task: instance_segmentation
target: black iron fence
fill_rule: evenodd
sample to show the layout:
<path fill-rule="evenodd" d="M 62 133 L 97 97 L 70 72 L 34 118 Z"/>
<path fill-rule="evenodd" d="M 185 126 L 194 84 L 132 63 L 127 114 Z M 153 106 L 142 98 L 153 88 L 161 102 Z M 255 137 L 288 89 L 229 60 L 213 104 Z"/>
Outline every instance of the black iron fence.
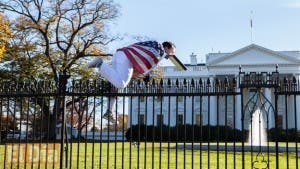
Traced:
<path fill-rule="evenodd" d="M 237 75 L 217 76 L 212 78 L 196 79 L 169 79 L 157 81 L 133 81 L 125 90 L 118 90 L 103 81 L 68 81 L 68 83 L 59 83 L 40 81 L 21 82 L 17 81 L 0 81 L 0 127 L 1 131 L 0 140 L 0 168 L 150 168 L 255 168 L 299 168 L 299 157 L 300 99 L 299 77 L 294 77 L 290 75 L 281 75 L 277 72 L 241 72 Z M 111 101 L 107 98 L 117 98 L 113 114 L 116 122 L 102 118 Z M 66 82 L 67 76 L 61 76 L 62 82 Z"/>

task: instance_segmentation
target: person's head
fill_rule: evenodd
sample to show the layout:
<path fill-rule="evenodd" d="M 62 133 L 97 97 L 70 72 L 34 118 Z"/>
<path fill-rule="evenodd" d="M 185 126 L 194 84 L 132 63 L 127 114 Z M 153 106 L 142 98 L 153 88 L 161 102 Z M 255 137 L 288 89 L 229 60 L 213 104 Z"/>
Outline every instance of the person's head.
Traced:
<path fill-rule="evenodd" d="M 165 41 L 167 42 L 163 42 L 162 45 L 164 50 L 166 54 L 166 58 L 168 58 L 170 56 L 175 54 L 175 48 L 176 48 L 175 44 L 169 41 Z"/>

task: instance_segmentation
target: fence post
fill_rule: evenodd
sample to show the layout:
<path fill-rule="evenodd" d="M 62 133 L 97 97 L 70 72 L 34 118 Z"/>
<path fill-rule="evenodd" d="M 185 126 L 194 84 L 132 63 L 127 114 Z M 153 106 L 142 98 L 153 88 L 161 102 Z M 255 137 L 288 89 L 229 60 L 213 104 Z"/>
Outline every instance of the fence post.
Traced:
<path fill-rule="evenodd" d="M 61 128 L 60 153 L 60 169 L 62 169 L 64 168 L 63 161 L 64 163 L 63 156 L 64 158 L 65 144 L 65 139 L 64 141 L 65 137 L 67 141 L 66 124 L 66 117 L 65 119 L 66 113 L 66 98 L 65 100 L 66 93 L 67 81 L 70 76 L 71 75 L 62 74 L 64 75 L 59 75 L 59 83 L 58 96 L 60 101 L 59 104 L 61 103 L 62 108 L 60 113 L 61 113 L 62 118 L 61 123 Z M 66 160 L 65 158 L 66 164 L 66 168 L 67 166 L 67 153 L 69 152 L 66 152 Z"/>

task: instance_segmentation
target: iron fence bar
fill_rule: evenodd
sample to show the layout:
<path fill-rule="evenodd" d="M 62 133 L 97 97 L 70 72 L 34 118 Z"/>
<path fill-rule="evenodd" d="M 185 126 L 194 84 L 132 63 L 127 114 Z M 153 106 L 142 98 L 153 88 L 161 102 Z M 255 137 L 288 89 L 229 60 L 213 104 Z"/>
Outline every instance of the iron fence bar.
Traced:
<path fill-rule="evenodd" d="M 208 138 L 207 147 L 208 147 L 207 152 L 208 154 L 207 153 L 207 158 L 208 168 L 210 168 L 210 142 L 211 138 L 210 133 L 211 135 L 210 130 L 210 126 L 208 126 L 207 130 L 209 131 L 207 131 L 208 133 Z M 207 113 L 208 119 L 208 125 L 210 124 L 210 102 L 211 98 L 212 97 L 208 96 L 208 105 L 207 103 L 208 109 L 208 115 Z"/>
<path fill-rule="evenodd" d="M 183 106 L 184 112 L 183 111 L 184 115 L 184 144 L 183 142 L 184 146 L 184 156 L 183 159 L 184 157 L 184 161 L 183 165 L 186 166 L 186 147 L 187 133 L 187 129 L 186 124 L 187 126 L 186 111 L 186 96 L 184 96 L 184 108 Z"/>
<path fill-rule="evenodd" d="M 202 110 L 203 96 L 199 96 L 200 98 L 199 100 L 200 104 L 199 102 L 200 106 L 200 114 L 199 112 L 200 118 L 200 131 L 199 129 L 200 135 L 200 144 L 199 142 L 200 148 L 200 153 L 199 151 L 200 155 L 200 169 L 202 169 L 202 163 L 203 165 L 202 161 L 203 163 L 202 154 L 202 146 L 203 132 L 202 128 L 203 124 L 203 118 L 202 114 L 203 114 Z"/>
<path fill-rule="evenodd" d="M 107 153 L 106 162 L 106 168 L 109 168 L 110 154 L 109 156 L 110 152 L 110 143 L 109 145 L 110 141 L 109 143 L 110 137 L 109 133 L 107 136 L 107 138 L 108 140 L 106 144 L 107 148 L 106 155 Z M 110 132 L 110 122 L 111 122 L 110 118 L 108 118 L 107 123 L 107 132 Z M 107 105 L 106 110 L 108 110 L 111 103 L 111 99 L 110 98 L 106 98 L 109 100 L 107 100 L 108 104 Z"/>
<path fill-rule="evenodd" d="M 294 95 L 294 113 L 295 119 L 294 117 L 295 128 L 294 130 L 296 138 L 295 139 L 295 147 L 296 161 L 295 159 L 296 163 L 296 168 L 298 168 L 298 138 L 299 136 L 297 130 L 298 126 L 297 125 L 297 97 L 298 96 Z"/>
<path fill-rule="evenodd" d="M 14 118 L 13 127 L 13 138 L 15 138 L 15 133 L 16 135 L 15 131 L 16 121 Z M 13 109 L 14 113 L 13 117 L 16 117 L 16 97 L 14 100 L 14 111 Z M 19 155 L 17 161 L 19 167 L 19 157 L 20 159 Z M 11 160 L 13 157 L 14 152 L 12 152 Z M 18 149 L 18 154 L 20 151 L 20 149 Z M 14 145 L 12 145 L 12 148 L 14 148 Z"/>
<path fill-rule="evenodd" d="M 1 129 L 0 138 L 0 142 L 1 144 L 3 140 L 2 135 L 2 130 L 3 124 L 2 123 L 3 109 L 3 99 L 4 98 L 0 97 L 0 114 L 1 118 L 0 123 L 0 131 Z M 6 157 L 6 155 L 5 155 L 4 158 L 3 168 L 5 169 Z M 4 155 L 5 153 L 6 154 L 6 146 L 5 146 L 4 151 Z M 7 132 L 7 128 L 6 126 L 6 130 Z M 7 116 L 8 118 L 8 115 Z"/>
<path fill-rule="evenodd" d="M 162 112 L 163 110 L 162 111 L 163 103 L 163 96 L 158 96 L 157 100 L 158 99 L 160 98 L 160 120 L 158 126 L 159 124 L 160 132 L 159 130 L 160 134 L 159 132 L 160 137 L 159 142 L 159 151 L 160 149 L 159 154 L 159 168 L 162 168 L 162 159 L 161 161 L 162 155 L 162 129 L 164 122 L 164 120 Z M 158 123 L 158 120 L 157 121 Z"/>
<path fill-rule="evenodd" d="M 92 110 L 93 114 L 93 134 L 92 138 L 93 136 L 92 147 L 92 169 L 94 169 L 95 161 L 94 162 L 95 152 L 95 135 L 96 127 L 95 129 L 96 125 L 95 127 L 96 117 L 96 96 L 94 96 L 93 99 L 93 112 Z M 88 105 L 87 107 L 87 114 L 88 112 Z M 70 129 L 73 129 L 73 126 L 71 126 L 72 128 Z M 72 139 L 72 135 L 71 133 L 71 137 Z M 71 131 L 72 133 L 72 130 Z"/>
<path fill-rule="evenodd" d="M 25 137 L 26 141 L 25 146 L 25 150 L 27 151 L 28 142 L 28 138 L 29 132 L 28 134 L 29 115 L 29 108 L 27 109 L 26 122 L 26 130 L 25 128 L 26 132 L 26 139 Z M 33 167 L 33 161 L 34 151 L 31 158 L 31 164 Z M 27 102 L 27 107 L 31 106 L 30 105 L 29 102 L 29 98 Z M 24 167 L 25 169 L 27 168 L 26 163 L 26 162 L 24 164 L 25 166 Z M 32 151 L 35 144 L 33 142 Z M 36 120 L 35 116 L 35 112 L 34 115 L 34 120 Z M 27 157 L 26 155 L 25 160 L 26 161 L 27 161 Z M 34 128 L 33 131 L 34 133 Z M 21 125 L 21 123 L 19 124 Z M 21 128 L 21 126 L 19 127 Z"/>
<path fill-rule="evenodd" d="M 289 164 L 288 155 L 289 157 L 288 152 L 288 141 L 289 137 L 288 136 L 288 106 L 287 108 L 288 104 L 287 102 L 288 96 L 289 95 L 285 95 L 285 113 L 286 119 L 285 117 L 285 122 L 286 130 L 285 128 L 286 140 L 286 168 L 289 168 Z"/>
<path fill-rule="evenodd" d="M 234 130 L 233 135 L 234 139 L 233 140 L 233 157 L 234 169 L 236 169 L 236 130 Z M 236 129 L 236 96 L 233 96 L 233 128 Z"/>
<path fill-rule="evenodd" d="M 195 115 L 194 112 L 194 96 L 192 96 L 191 101 L 192 99 L 192 104 L 191 108 L 192 112 L 192 150 L 191 154 L 192 152 L 192 156 L 191 160 L 193 161 L 191 161 L 192 167 L 192 169 L 194 169 L 194 145 L 195 137 L 194 133 L 195 131 L 194 116 Z"/>
<path fill-rule="evenodd" d="M 34 108 L 35 106 L 34 110 L 35 108 L 34 113 L 34 121 L 37 121 L 36 114 L 37 116 L 36 112 L 37 112 L 36 108 L 37 110 L 37 98 L 33 99 L 35 100 L 34 105 L 35 105 Z M 32 140 L 35 140 L 36 130 L 36 128 L 32 126 L 33 130 L 32 134 L 31 132 L 32 136 L 30 136 L 34 139 Z M 27 130 L 26 128 L 27 132 L 29 129 L 28 130 L 29 118 L 29 110 L 28 108 L 27 121 L 26 119 L 27 123 Z M 41 156 L 39 156 L 38 167 L 40 169 L 41 165 Z M 39 141 L 38 146 L 39 144 L 39 153 L 41 150 L 41 141 Z M 43 119 L 43 115 L 41 112 L 41 119 Z M 29 100 L 28 103 L 28 107 L 30 106 L 29 104 Z M 40 138 L 38 139 L 40 140 Z"/>
<path fill-rule="evenodd" d="M 228 125 L 227 122 L 228 124 L 227 120 L 228 116 L 227 118 L 228 114 L 227 109 L 227 101 L 228 97 L 226 95 L 225 98 L 225 105 L 224 103 L 225 109 L 225 169 L 227 169 L 227 159 L 228 161 L 227 156 L 227 142 L 228 136 L 227 125 Z"/>
<path fill-rule="evenodd" d="M 220 114 L 220 105 L 219 107 L 220 101 L 219 103 L 220 97 L 218 96 L 220 95 L 216 96 L 217 100 L 216 106 L 217 112 L 216 110 L 217 116 L 216 114 L 217 118 L 217 139 L 216 137 L 217 141 L 216 139 L 217 143 L 217 169 L 219 169 L 220 165 L 219 167 L 220 160 L 219 162 L 220 157 L 219 146 L 220 138 L 219 133 L 220 135 L 220 126 L 219 128 L 220 124 L 220 118 L 219 120 L 220 116 L 219 118 Z"/>
<path fill-rule="evenodd" d="M 176 96 L 176 109 L 175 107 L 176 111 L 176 121 L 175 125 L 176 131 L 176 141 L 175 145 L 176 143 L 176 149 L 175 151 L 176 155 L 176 159 L 175 157 L 176 161 L 176 169 L 178 169 L 178 147 L 179 135 L 179 131 L 178 126 L 179 128 L 179 123 L 178 108 L 178 96 Z"/>
<path fill-rule="evenodd" d="M 246 110 L 244 110 L 244 106 L 242 105 L 244 105 L 243 96 L 244 98 L 243 91 L 245 89 L 241 88 L 240 87 L 241 93 L 241 120 L 240 118 L 241 122 L 242 136 L 242 141 L 241 139 L 242 143 L 242 168 L 245 168 L 245 153 L 244 140 L 245 132 L 244 128 L 245 130 L 244 125 L 244 113 L 242 113 Z M 240 81 L 240 78 L 239 79 Z"/>
<path fill-rule="evenodd" d="M 47 125 L 47 131 L 50 131 L 50 124 L 52 123 L 48 122 Z M 47 140 L 49 140 L 50 136 L 50 132 L 47 132 Z M 49 145 L 47 142 L 46 146 L 46 150 L 48 153 L 49 148 L 48 150 L 49 147 Z M 46 154 L 46 158 L 47 160 L 46 160 L 48 163 L 48 154 L 47 152 Z M 48 119 L 50 119 L 50 112 L 48 115 Z M 48 168 L 48 165 L 46 165 L 46 169 Z M 52 150 L 53 153 L 56 153 L 54 152 L 56 151 Z M 51 98 L 50 96 L 49 98 Z M 49 100 L 50 102 L 50 99 Z M 54 166 L 53 167 L 54 169 Z"/>
<path fill-rule="evenodd" d="M 133 99 L 131 95 L 130 100 L 130 108 L 129 112 L 130 116 L 130 145 L 129 160 L 129 168 L 131 169 L 132 167 L 131 161 L 132 159 L 132 147 L 133 139 L 132 141 L 133 135 L 133 131 L 132 127 L 133 123 L 132 118 L 133 117 L 132 114 L 133 109 L 132 106 L 132 99 Z"/>
<path fill-rule="evenodd" d="M 3 113 L 3 98 L 0 97 L 0 118 L 1 116 L 0 123 L 0 142 L 1 144 L 3 140 L 4 140 L 2 136 L 2 128 L 4 128 L 3 125 L 2 121 Z"/>
<path fill-rule="evenodd" d="M 255 106 L 254 104 L 253 108 L 254 109 L 249 112 L 250 116 L 250 127 L 249 132 L 251 131 L 250 135 L 251 139 L 249 140 L 250 146 L 251 162 L 251 168 L 255 168 L 253 166 L 254 161 L 253 158 L 254 160 L 253 155 L 253 134 L 254 136 L 253 129 L 253 116 L 254 112 L 252 112 L 256 110 L 254 110 Z M 253 99 L 257 99 L 254 102 L 255 105 L 259 96 L 255 96 L 257 97 Z M 260 130 L 258 130 L 259 137 L 260 139 Z M 258 95 L 258 92 L 256 91 L 255 95 Z M 247 88 L 247 90 L 251 90 L 249 89 Z M 244 123 L 245 123 L 244 119 L 243 122 Z M 257 90 L 256 88 L 255 90 Z"/>
<path fill-rule="evenodd" d="M 152 169 L 156 166 L 153 165 L 155 164 L 154 161 L 155 160 L 154 157 L 154 146 L 155 142 L 154 144 L 155 140 L 155 119 L 154 121 L 155 117 L 155 104 L 154 99 L 155 101 L 155 96 L 152 96 L 152 101 L 153 99 L 152 104 L 152 148 L 151 146 L 152 150 L 151 148 L 152 162 Z"/>
<path fill-rule="evenodd" d="M 125 147 L 124 144 L 125 140 L 124 138 L 124 134 L 122 134 L 122 152 L 121 161 L 121 165 L 122 169 L 124 169 L 124 151 Z M 123 111 L 122 117 L 123 115 L 122 122 L 122 126 L 123 124 L 122 129 L 122 133 L 125 133 L 125 114 Z M 125 97 L 123 97 L 123 103 L 125 103 Z M 123 104 L 123 110 L 125 110 L 125 104 Z"/>
<path fill-rule="evenodd" d="M 85 135 L 85 140 L 84 147 L 85 145 L 84 152 L 84 158 L 85 156 L 84 161 L 84 168 L 86 169 L 87 167 L 87 152 L 88 154 L 87 150 L 88 142 L 87 144 L 88 135 L 86 134 L 88 134 L 87 130 L 88 132 L 88 127 L 87 122 L 88 124 L 87 120 L 88 122 L 88 107 L 84 108 L 86 109 L 85 112 L 86 110 L 85 119 L 85 125 L 84 123 L 85 127 L 85 132 L 86 130 Z M 109 146 L 108 144 L 108 149 L 107 154 L 109 154 Z M 108 165 L 108 161 L 107 159 L 107 163 Z M 109 157 L 109 156 L 110 155 L 106 156 Z M 87 96 L 86 99 L 88 98 Z M 84 117 L 84 114 L 83 115 Z"/>
<path fill-rule="evenodd" d="M 21 151 L 21 132 L 18 137 L 18 153 L 19 155 Z M 23 103 L 22 105 L 23 101 L 23 100 L 19 98 L 20 100 L 20 111 L 23 112 Z M 22 158 L 18 155 L 18 169 L 19 169 L 21 165 L 20 162 L 20 158 Z M 20 122 L 19 126 L 19 128 L 21 124 Z M 15 120 L 16 122 L 16 119 Z"/>
<path fill-rule="evenodd" d="M 102 169 L 102 160 L 103 162 L 102 157 L 103 143 L 102 144 L 103 140 L 102 142 L 103 137 L 102 137 L 103 135 L 101 131 L 100 133 L 100 146 L 99 150 L 100 148 L 99 152 L 100 150 L 99 161 L 99 168 Z M 103 113 L 103 109 L 104 105 L 102 104 L 101 104 L 100 109 L 100 113 L 101 111 L 100 116 L 101 114 L 100 123 L 100 130 L 103 131 L 103 117 L 102 119 Z M 104 99 L 102 95 L 100 99 L 101 101 L 101 103 L 103 103 L 104 101 Z"/>
<path fill-rule="evenodd" d="M 142 96 L 138 96 L 138 106 L 137 104 L 138 108 L 138 113 L 137 111 L 138 117 L 137 115 L 138 119 L 137 118 L 138 122 L 138 136 L 137 140 L 138 138 L 137 143 L 137 168 L 140 168 L 139 164 L 140 162 L 140 145 L 139 147 L 141 140 L 141 134 L 140 129 L 141 131 L 140 116 L 140 112 L 141 114 L 140 109 L 141 111 L 140 104 L 140 97 Z"/>
<path fill-rule="evenodd" d="M 65 140 L 64 148 L 65 154 L 65 162 L 64 160 L 65 164 L 65 168 L 68 168 L 68 155 L 69 145 L 68 134 L 67 129 L 67 125 L 66 120 L 64 126 L 65 124 L 65 138 L 64 136 Z M 72 135 L 71 136 L 72 138 Z"/>
<path fill-rule="evenodd" d="M 74 115 L 74 102 L 75 98 L 73 94 L 71 97 L 72 102 L 71 100 L 70 112 L 71 110 L 71 118 L 72 116 L 71 123 L 71 130 L 72 128 L 71 132 L 71 136 L 73 136 L 73 129 L 74 123 L 73 119 Z M 73 157 L 72 159 L 73 155 L 72 154 L 73 150 L 73 137 L 71 137 L 70 146 L 70 153 L 69 151 L 70 155 L 69 164 L 70 168 L 72 168 L 72 161 Z M 74 138 L 74 139 L 78 139 L 78 137 L 80 137 L 78 133 L 78 129 L 77 132 L 77 137 Z M 73 88 L 72 90 L 74 90 Z"/>
<path fill-rule="evenodd" d="M 147 168 L 147 153 L 146 149 L 147 150 L 148 134 L 148 97 L 143 98 L 145 99 L 145 118 L 144 116 L 145 124 L 145 134 L 144 149 L 145 149 L 144 154 L 144 168 Z"/>
<path fill-rule="evenodd" d="M 61 112 L 60 111 L 62 117 L 61 126 L 62 126 L 61 131 L 61 140 L 60 145 L 61 143 L 60 152 L 60 168 L 64 168 L 63 161 L 64 163 L 64 158 L 63 160 L 65 148 L 64 146 L 65 144 L 65 139 L 64 141 L 66 134 L 66 126 L 65 121 L 66 123 L 65 118 L 65 111 L 66 107 L 65 100 L 65 96 L 63 95 L 64 91 L 59 90 L 61 91 L 58 93 L 62 95 L 58 97 L 61 98 L 63 103 L 63 108 Z M 60 104 L 59 102 L 58 104 Z"/>
<path fill-rule="evenodd" d="M 279 133 L 278 124 L 278 95 L 277 91 L 273 94 L 275 94 L 275 129 L 276 133 Z M 275 140 L 276 161 L 276 169 L 279 169 L 279 153 L 278 148 L 279 136 L 274 136 L 276 137 Z M 277 90 L 276 88 L 275 90 Z"/>
<path fill-rule="evenodd" d="M 168 148 L 167 153 L 168 151 L 168 158 L 167 156 L 168 160 L 167 163 L 168 169 L 170 168 L 170 145 L 171 139 L 170 141 L 171 135 L 171 129 L 170 124 L 171 112 L 170 108 L 171 110 L 171 98 L 172 97 L 168 96 L 168 113 L 167 111 L 168 115 Z"/>
<path fill-rule="evenodd" d="M 114 141 L 115 146 L 114 149 L 115 147 L 114 155 L 115 169 L 117 168 L 117 133 L 119 120 L 118 111 L 117 112 L 118 108 L 118 97 L 116 97 L 116 101 L 115 108 L 116 112 L 115 110 L 115 119 L 114 128 L 115 126 L 114 131 L 115 129 L 114 138 L 115 136 Z"/>
<path fill-rule="evenodd" d="M 267 133 L 266 131 L 267 137 L 267 141 L 266 139 L 267 143 L 267 150 L 268 162 L 267 166 L 268 165 L 267 167 L 269 168 L 270 162 L 270 145 L 269 140 L 270 140 L 269 136 L 270 138 L 269 131 L 269 122 L 270 114 L 268 113 L 273 113 L 274 116 L 274 109 L 272 109 L 272 112 L 270 112 L 271 106 L 267 109 L 269 110 L 266 112 L 267 116 L 266 120 L 267 118 Z M 268 90 L 267 88 L 266 90 Z"/>

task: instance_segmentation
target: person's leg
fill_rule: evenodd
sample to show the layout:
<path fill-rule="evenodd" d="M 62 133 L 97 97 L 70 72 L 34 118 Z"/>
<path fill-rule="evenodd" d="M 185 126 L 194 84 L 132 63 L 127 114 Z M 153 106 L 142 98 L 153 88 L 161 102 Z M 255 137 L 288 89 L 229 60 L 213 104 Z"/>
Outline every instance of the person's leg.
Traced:
<path fill-rule="evenodd" d="M 98 68 L 100 75 L 104 77 L 107 80 L 115 87 L 119 89 L 122 89 L 126 87 L 130 81 L 133 73 L 133 68 L 132 64 L 128 59 L 126 55 L 121 51 L 117 51 L 119 52 L 116 52 L 112 59 L 111 66 L 105 63 L 101 63 L 103 64 Z"/>
<path fill-rule="evenodd" d="M 100 57 L 95 58 L 93 61 L 89 62 L 86 66 L 88 68 L 97 68 L 99 72 L 99 74 L 105 78 L 107 80 L 115 87 L 119 89 L 122 89 L 126 87 L 130 81 L 132 77 L 133 71 L 133 67 L 131 63 L 128 59 L 126 55 L 121 51 L 117 51 L 114 55 L 111 62 L 111 65 L 104 63 Z M 110 97 L 107 102 L 107 107 L 108 109 L 106 113 L 104 114 L 104 118 L 109 119 L 111 119 L 111 121 L 115 121 L 114 120 L 112 115 L 115 110 L 115 107 L 117 99 L 116 97 Z"/>
<path fill-rule="evenodd" d="M 133 68 L 131 63 L 123 52 L 116 52 L 112 59 L 111 66 L 105 63 L 101 63 L 103 64 L 98 68 L 100 75 L 104 77 L 106 79 L 114 86 L 119 89 L 122 89 L 126 87 L 130 81 L 132 77 L 133 72 Z M 113 116 L 116 107 L 117 97 L 110 97 L 107 102 L 108 105 L 108 109 L 106 113 L 105 113 L 103 117 L 107 119 L 110 119 L 112 123 L 113 121 L 114 123 L 115 119 Z"/>

